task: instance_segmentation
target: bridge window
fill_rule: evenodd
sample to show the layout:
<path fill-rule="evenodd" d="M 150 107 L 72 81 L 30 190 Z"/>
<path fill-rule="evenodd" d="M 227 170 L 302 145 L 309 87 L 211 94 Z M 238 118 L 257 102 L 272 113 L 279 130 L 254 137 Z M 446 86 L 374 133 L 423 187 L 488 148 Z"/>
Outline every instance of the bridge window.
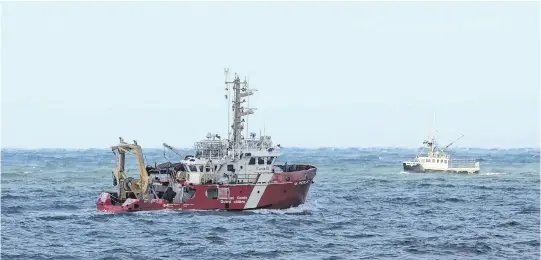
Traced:
<path fill-rule="evenodd" d="M 206 172 L 210 172 L 211 170 L 211 169 L 208 165 L 205 169 Z"/>
<path fill-rule="evenodd" d="M 255 165 L 255 159 L 253 156 L 251 159 L 250 157 L 249 165 Z"/>
<path fill-rule="evenodd" d="M 189 168 L 191 172 L 197 172 L 197 167 L 194 165 L 189 165 Z"/>
<path fill-rule="evenodd" d="M 250 157 L 251 155 L 251 153 L 245 153 L 245 156 Z"/>
<path fill-rule="evenodd" d="M 199 171 L 202 172 L 203 172 L 203 166 L 199 166 Z"/>
<path fill-rule="evenodd" d="M 262 157 L 258 157 L 258 163 L 259 165 L 263 165 L 264 163 L 264 158 Z"/>
<path fill-rule="evenodd" d="M 267 165 L 273 164 L 272 163 L 274 159 L 274 157 L 267 157 Z"/>
<path fill-rule="evenodd" d="M 218 189 L 216 188 L 209 188 L 208 190 L 207 188 L 206 194 L 207 198 L 214 200 L 218 199 Z"/>
<path fill-rule="evenodd" d="M 232 164 L 229 164 L 227 167 L 227 171 L 229 171 L 233 172 L 234 170 L 234 168 Z"/>

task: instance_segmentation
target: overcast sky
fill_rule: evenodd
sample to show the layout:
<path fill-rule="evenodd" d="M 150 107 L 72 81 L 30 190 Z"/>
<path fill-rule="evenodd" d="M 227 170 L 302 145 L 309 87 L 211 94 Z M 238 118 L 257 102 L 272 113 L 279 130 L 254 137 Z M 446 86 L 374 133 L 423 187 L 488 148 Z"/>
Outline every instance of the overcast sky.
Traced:
<path fill-rule="evenodd" d="M 132 2 L 72 2 L 38 3 L 22 2 L 2 4 L 1 48 L 2 68 L 2 147 L 36 148 L 41 147 L 86 148 L 106 148 L 117 143 L 119 135 L 128 140 L 136 139 L 143 147 L 158 147 L 164 142 L 181 147 L 190 147 L 209 132 L 227 135 L 227 104 L 224 98 L 224 66 L 249 78 L 252 87 L 259 89 L 249 104 L 258 109 L 249 119 L 249 129 L 257 133 L 265 127 L 276 143 L 291 147 L 368 147 L 377 146 L 418 147 L 426 137 L 436 111 L 440 141 L 445 144 L 464 134 L 457 147 L 539 147 L 540 30 L 539 3 L 535 2 L 283 2 L 199 2 Z"/>

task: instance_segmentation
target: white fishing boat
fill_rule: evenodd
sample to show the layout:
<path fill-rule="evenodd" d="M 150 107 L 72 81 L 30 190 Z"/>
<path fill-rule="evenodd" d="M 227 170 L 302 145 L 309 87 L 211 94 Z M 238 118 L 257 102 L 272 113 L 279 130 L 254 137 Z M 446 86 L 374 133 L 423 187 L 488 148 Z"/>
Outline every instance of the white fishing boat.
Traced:
<path fill-rule="evenodd" d="M 433 134 L 426 139 L 423 143 L 427 149 L 427 153 L 423 154 L 419 153 L 413 160 L 403 162 L 403 170 L 407 172 L 438 172 L 461 173 L 465 173 L 469 174 L 474 173 L 479 173 L 480 169 L 480 164 L 478 160 L 466 158 L 453 158 L 446 151 L 449 147 L 465 135 L 461 135 L 459 138 L 442 148 L 438 147 L 435 136 L 435 129 Z"/>

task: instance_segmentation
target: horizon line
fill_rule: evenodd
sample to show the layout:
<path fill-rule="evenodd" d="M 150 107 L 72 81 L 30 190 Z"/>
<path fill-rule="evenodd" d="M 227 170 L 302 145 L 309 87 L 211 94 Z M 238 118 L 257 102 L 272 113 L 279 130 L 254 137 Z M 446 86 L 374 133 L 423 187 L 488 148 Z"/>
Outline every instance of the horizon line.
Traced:
<path fill-rule="evenodd" d="M 351 146 L 347 147 L 339 146 L 321 146 L 315 147 L 293 146 L 282 146 L 281 149 L 323 149 L 327 148 L 334 149 L 389 149 L 387 148 L 396 149 L 414 149 L 427 148 L 421 146 L 417 147 L 405 146 Z M 47 149 L 54 150 L 108 150 L 111 148 L 109 147 L 2 147 L 1 150 L 43 150 Z M 463 146 L 456 146 L 451 149 L 482 149 L 486 150 L 495 149 L 507 150 L 512 149 L 535 149 L 539 150 L 541 146 L 527 146 L 505 147 L 485 147 Z M 164 149 L 164 147 L 147 147 L 141 146 L 142 149 Z M 177 149 L 190 150 L 195 149 L 192 147 L 174 147 Z"/>

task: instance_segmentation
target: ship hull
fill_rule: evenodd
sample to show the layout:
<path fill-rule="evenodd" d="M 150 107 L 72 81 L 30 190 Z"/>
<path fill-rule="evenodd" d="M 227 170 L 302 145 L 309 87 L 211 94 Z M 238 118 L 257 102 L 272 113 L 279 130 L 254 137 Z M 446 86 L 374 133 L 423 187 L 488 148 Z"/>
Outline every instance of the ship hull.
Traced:
<path fill-rule="evenodd" d="M 104 192 L 96 203 L 97 209 L 100 211 L 116 213 L 138 211 L 161 210 L 166 209 L 189 210 L 223 210 L 234 211 L 264 209 L 284 209 L 298 206 L 304 203 L 306 199 L 311 185 L 316 174 L 316 168 L 312 168 L 308 170 L 292 172 L 287 172 L 275 175 L 270 183 L 242 184 L 200 185 L 189 185 L 190 189 L 195 190 L 193 197 L 184 203 L 170 203 L 163 199 L 156 199 L 146 202 L 140 200 L 132 199 L 128 200 L 122 204 L 116 204 L 112 203 L 111 193 Z M 209 191 L 218 189 L 226 191 L 227 196 L 215 197 L 208 197 Z"/>
<path fill-rule="evenodd" d="M 403 170 L 406 172 L 411 172 L 422 173 L 427 171 L 419 164 L 403 163 Z"/>
<path fill-rule="evenodd" d="M 429 169 L 425 168 L 420 164 L 403 163 L 403 169 L 405 172 L 424 173 L 450 173 L 471 174 L 475 174 L 480 172 L 480 169 L 476 168 L 458 168 L 436 169 Z"/>

